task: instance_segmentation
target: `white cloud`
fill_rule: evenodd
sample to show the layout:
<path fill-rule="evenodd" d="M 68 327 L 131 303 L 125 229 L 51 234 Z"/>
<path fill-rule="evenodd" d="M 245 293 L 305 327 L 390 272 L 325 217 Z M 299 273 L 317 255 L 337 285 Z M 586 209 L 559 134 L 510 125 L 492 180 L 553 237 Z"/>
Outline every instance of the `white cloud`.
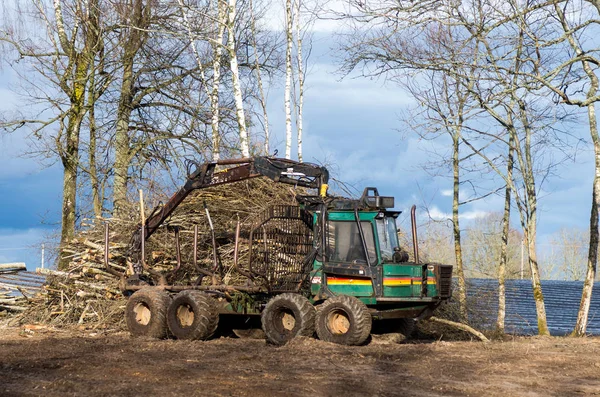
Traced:
<path fill-rule="evenodd" d="M 449 189 L 445 189 L 440 192 L 442 196 L 446 197 L 450 197 L 453 196 L 453 190 Z"/>
<path fill-rule="evenodd" d="M 480 218 L 483 218 L 491 213 L 489 211 L 475 210 L 470 210 L 466 211 L 459 212 L 459 220 L 472 220 Z M 430 208 L 428 212 L 430 217 L 434 220 L 446 220 L 452 218 L 452 213 L 442 211 L 435 205 Z"/>
<path fill-rule="evenodd" d="M 473 210 L 471 211 L 467 211 L 460 213 L 459 214 L 459 219 L 472 220 L 482 218 L 483 218 L 491 213 L 489 211 Z"/>

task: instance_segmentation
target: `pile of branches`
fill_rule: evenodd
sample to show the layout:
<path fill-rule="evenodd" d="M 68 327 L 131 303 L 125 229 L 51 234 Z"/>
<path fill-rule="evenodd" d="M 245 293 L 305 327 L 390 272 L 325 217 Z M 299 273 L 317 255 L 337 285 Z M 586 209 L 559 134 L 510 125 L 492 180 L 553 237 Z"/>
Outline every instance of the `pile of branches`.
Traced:
<path fill-rule="evenodd" d="M 126 219 L 97 219 L 88 223 L 69 244 L 61 248 L 61 257 L 68 261 L 68 266 L 60 271 L 43 270 L 48 276 L 45 296 L 37 298 L 26 312 L 20 315 L 19 323 L 42 323 L 56 325 L 78 324 L 92 329 L 124 329 L 123 312 L 126 300 L 120 291 L 120 282 L 131 275 L 134 264 L 130 249 L 132 236 L 139 230 L 140 215 L 139 208 L 133 208 Z M 198 226 L 197 264 L 208 271 L 213 271 L 215 254 L 212 242 L 212 234 L 205 208 L 208 208 L 214 229 L 217 246 L 217 257 L 224 277 L 219 282 L 224 284 L 238 282 L 242 276 L 234 272 L 235 231 L 239 221 L 243 237 L 257 215 L 273 204 L 296 204 L 295 195 L 307 193 L 263 178 L 256 179 L 218 186 L 193 192 L 171 215 L 147 242 L 145 261 L 152 270 L 161 274 L 169 284 L 186 284 L 198 279 L 199 273 L 193 265 L 193 246 L 194 226 Z M 238 261 L 241 265 L 248 257 L 248 241 L 241 237 L 238 250 Z M 108 267 L 105 261 L 105 227 L 108 223 L 109 234 Z M 180 248 L 179 270 L 174 235 L 178 228 Z M 151 210 L 146 209 L 146 214 L 151 215 Z"/>

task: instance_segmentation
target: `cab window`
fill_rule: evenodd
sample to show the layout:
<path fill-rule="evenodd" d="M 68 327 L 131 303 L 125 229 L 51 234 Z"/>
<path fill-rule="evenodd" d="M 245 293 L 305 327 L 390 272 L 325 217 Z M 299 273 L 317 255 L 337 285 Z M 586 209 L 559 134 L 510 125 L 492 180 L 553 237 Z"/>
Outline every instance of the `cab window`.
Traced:
<path fill-rule="evenodd" d="M 399 244 L 395 219 L 392 217 L 386 217 L 382 219 L 376 219 L 376 225 L 381 257 L 383 261 L 391 261 L 393 257 L 395 247 L 399 247 Z"/>
<path fill-rule="evenodd" d="M 334 262 L 367 263 L 357 224 L 355 221 L 329 221 L 327 230 L 328 256 L 330 261 Z M 375 264 L 377 261 L 373 229 L 371 223 L 367 221 L 361 221 L 360 223 L 366 243 L 368 253 L 371 264 Z"/>

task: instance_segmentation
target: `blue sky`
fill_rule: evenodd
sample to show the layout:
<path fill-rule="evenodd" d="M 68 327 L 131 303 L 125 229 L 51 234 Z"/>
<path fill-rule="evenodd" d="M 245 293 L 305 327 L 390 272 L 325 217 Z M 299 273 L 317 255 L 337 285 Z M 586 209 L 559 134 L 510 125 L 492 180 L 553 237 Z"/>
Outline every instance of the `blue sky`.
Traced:
<path fill-rule="evenodd" d="M 396 208 L 407 212 L 412 204 L 429 205 L 430 213 L 440 218 L 447 217 L 451 209 L 451 198 L 447 195 L 452 183 L 449 178 L 432 177 L 420 167 L 428 161 L 428 151 L 442 143 L 422 141 L 411 131 L 403 130 L 398 115 L 411 104 L 410 98 L 397 87 L 383 85 L 382 81 L 347 78 L 341 81 L 330 55 L 330 37 L 322 34 L 322 39 L 315 42 L 307 84 L 304 120 L 304 161 L 331 163 L 332 176 L 355 186 L 360 190 L 366 186 L 376 186 L 381 194 L 396 196 Z M 58 165 L 44 169 L 35 159 L 18 157 L 28 147 L 22 133 L 0 137 L 0 156 L 2 163 L 0 170 L 0 262 L 23 261 L 32 269 L 39 266 L 41 242 L 48 244 L 56 234 L 60 218 L 62 171 Z M 540 201 L 539 224 L 540 251 L 550 234 L 562 227 L 588 227 L 593 167 L 592 153 L 586 149 L 579 153 L 577 163 L 564 164 L 559 175 L 548 181 Z M 284 154 L 284 130 L 283 87 L 271 88 L 269 107 L 273 148 Z M 464 220 L 492 211 L 502 211 L 504 198 L 492 196 L 486 200 L 472 203 L 462 208 Z M 14 78 L 9 68 L 0 71 L 0 111 L 15 106 L 16 96 L 8 89 Z M 406 217 L 402 217 L 403 227 L 409 227 Z M 580 128 L 584 138 L 586 126 L 584 122 Z"/>

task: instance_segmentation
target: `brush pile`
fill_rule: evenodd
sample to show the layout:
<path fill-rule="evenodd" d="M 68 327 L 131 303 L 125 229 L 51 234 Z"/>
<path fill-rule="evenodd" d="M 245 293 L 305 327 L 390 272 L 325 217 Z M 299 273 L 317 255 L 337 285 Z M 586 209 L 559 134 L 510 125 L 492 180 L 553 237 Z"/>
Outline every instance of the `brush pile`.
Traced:
<path fill-rule="evenodd" d="M 169 284 L 184 284 L 197 281 L 199 273 L 193 265 L 193 246 L 194 226 L 198 225 L 197 262 L 198 266 L 212 272 L 215 265 L 212 235 L 205 207 L 209 210 L 216 237 L 218 263 L 224 270 L 220 283 L 234 283 L 243 277 L 233 271 L 236 226 L 239 220 L 242 232 L 238 250 L 238 261 L 242 266 L 248 255 L 247 231 L 257 215 L 273 204 L 296 204 L 295 195 L 305 193 L 289 186 L 275 183 L 265 178 L 258 178 L 196 191 L 189 195 L 145 244 L 146 262 L 152 270 L 161 273 Z M 132 272 L 133 265 L 129 251 L 132 236 L 138 229 L 140 217 L 139 210 L 133 208 L 128 219 L 98 219 L 86 225 L 68 245 L 62 248 L 61 257 L 69 263 L 60 271 L 37 270 L 47 275 L 46 294 L 31 303 L 29 310 L 20 315 L 19 323 L 42 323 L 56 325 L 78 324 L 93 329 L 124 329 L 123 312 L 126 301 L 119 289 L 119 283 Z M 108 267 L 106 267 L 104 253 L 106 223 L 109 227 L 109 244 Z M 175 240 L 175 230 L 179 232 L 180 250 L 179 270 Z M 153 214 L 146 212 L 148 218 Z"/>

